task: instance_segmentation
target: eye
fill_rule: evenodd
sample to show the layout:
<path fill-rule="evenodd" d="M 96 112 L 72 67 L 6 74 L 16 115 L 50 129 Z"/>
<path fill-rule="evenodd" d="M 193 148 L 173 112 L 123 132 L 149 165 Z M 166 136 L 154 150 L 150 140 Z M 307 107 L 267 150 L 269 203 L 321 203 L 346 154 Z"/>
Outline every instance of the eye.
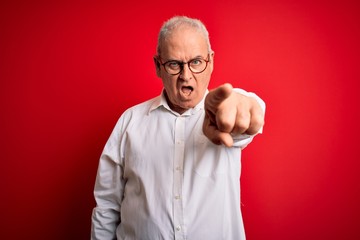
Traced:
<path fill-rule="evenodd" d="M 167 67 L 173 69 L 178 69 L 180 67 L 180 63 L 176 61 L 171 61 L 167 63 L 166 62 Z"/>
<path fill-rule="evenodd" d="M 193 66 L 197 66 L 202 64 L 203 62 L 203 60 L 201 59 L 195 59 L 193 60 L 189 63 Z"/>

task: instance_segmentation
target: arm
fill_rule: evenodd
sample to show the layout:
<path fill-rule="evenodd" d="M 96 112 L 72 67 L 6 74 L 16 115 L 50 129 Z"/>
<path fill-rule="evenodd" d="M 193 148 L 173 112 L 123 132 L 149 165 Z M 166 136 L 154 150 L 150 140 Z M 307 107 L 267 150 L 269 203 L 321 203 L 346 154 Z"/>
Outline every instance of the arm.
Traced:
<path fill-rule="evenodd" d="M 104 148 L 103 152 L 100 158 L 97 176 L 94 190 L 94 194 L 97 205 L 93 210 L 92 219 L 91 240 L 110 239 L 116 239 L 116 229 L 121 220 L 120 218 L 121 202 L 123 195 L 124 184 L 123 175 L 123 169 L 120 163 L 120 148 L 119 133 L 116 126 Z"/>
<path fill-rule="evenodd" d="M 230 84 L 225 84 L 211 91 L 206 97 L 205 102 L 205 108 L 206 114 L 203 127 L 204 134 L 215 144 L 223 144 L 228 147 L 233 146 L 235 138 L 239 139 L 244 138 L 249 138 L 256 134 L 261 132 L 264 124 L 265 103 L 260 98 L 253 94 L 240 89 L 233 89 Z"/>

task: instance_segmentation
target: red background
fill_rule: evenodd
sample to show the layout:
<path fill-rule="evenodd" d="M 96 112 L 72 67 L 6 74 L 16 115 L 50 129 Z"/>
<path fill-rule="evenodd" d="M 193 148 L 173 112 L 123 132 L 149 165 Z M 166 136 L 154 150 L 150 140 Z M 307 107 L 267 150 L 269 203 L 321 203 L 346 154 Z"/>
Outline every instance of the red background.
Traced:
<path fill-rule="evenodd" d="M 309 3 L 302 1 L 271 2 L 263 1 L 136 1 L 102 2 L 78 1 L 58 1 L 0 2 L 0 144 L 1 162 L 0 239 L 89 239 L 91 213 L 94 203 L 92 192 L 100 153 L 119 115 L 128 107 L 159 94 L 161 90 L 161 81 L 156 78 L 152 60 L 155 50 L 157 33 L 163 21 L 176 14 L 183 14 L 202 19 L 209 29 L 212 46 L 215 51 L 215 68 L 210 88 L 225 82 L 258 93 L 267 103 L 266 125 L 264 131 L 243 153 L 242 192 L 242 207 L 248 240 L 277 239 L 281 240 L 312 239 L 360 239 L 360 210 L 359 97 L 359 65 L 360 47 L 359 4 L 346 1 Z"/>

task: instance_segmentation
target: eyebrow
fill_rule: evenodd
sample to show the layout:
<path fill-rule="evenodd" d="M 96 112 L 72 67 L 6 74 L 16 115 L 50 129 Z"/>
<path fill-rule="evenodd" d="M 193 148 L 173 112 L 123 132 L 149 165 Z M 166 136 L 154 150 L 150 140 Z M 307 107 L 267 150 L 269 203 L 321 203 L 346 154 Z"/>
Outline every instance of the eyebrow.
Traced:
<path fill-rule="evenodd" d="M 166 62 L 178 62 L 183 63 L 185 62 L 180 60 L 174 59 L 170 59 L 165 61 Z M 197 59 L 202 58 L 200 59 L 205 59 L 203 56 L 199 55 L 195 56 L 197 57 L 192 58 L 188 61 L 187 62 Z"/>

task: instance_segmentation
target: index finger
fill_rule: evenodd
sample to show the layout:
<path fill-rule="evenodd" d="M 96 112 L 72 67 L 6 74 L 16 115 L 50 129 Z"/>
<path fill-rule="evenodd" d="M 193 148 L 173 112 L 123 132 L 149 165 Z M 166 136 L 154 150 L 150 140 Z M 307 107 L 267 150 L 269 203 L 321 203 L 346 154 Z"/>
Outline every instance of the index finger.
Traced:
<path fill-rule="evenodd" d="M 208 108 L 211 112 L 215 113 L 216 108 L 226 99 L 231 95 L 232 91 L 232 85 L 228 83 L 225 84 L 209 92 L 205 100 L 205 103 Z"/>

